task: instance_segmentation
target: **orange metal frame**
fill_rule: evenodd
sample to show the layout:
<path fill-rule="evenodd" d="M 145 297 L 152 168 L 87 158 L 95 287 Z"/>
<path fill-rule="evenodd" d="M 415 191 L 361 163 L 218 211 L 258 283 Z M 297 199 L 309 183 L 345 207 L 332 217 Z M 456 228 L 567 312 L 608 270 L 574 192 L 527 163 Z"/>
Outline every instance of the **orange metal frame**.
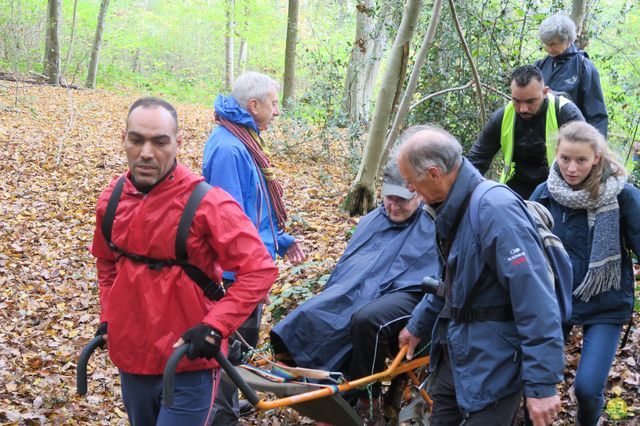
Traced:
<path fill-rule="evenodd" d="M 407 351 L 407 347 L 402 347 L 388 368 L 381 372 L 352 381 L 333 386 L 329 386 L 319 389 L 287 397 L 270 400 L 260 400 L 255 407 L 261 410 L 266 410 L 284 407 L 304 402 L 329 396 L 368 384 L 377 381 L 382 381 L 407 372 L 410 379 L 414 385 L 418 386 L 420 382 L 418 378 L 413 372 L 414 369 L 428 365 L 429 361 L 429 356 L 421 357 L 402 363 Z M 420 388 L 420 394 L 428 405 L 431 406 L 431 401 L 424 390 Z"/>

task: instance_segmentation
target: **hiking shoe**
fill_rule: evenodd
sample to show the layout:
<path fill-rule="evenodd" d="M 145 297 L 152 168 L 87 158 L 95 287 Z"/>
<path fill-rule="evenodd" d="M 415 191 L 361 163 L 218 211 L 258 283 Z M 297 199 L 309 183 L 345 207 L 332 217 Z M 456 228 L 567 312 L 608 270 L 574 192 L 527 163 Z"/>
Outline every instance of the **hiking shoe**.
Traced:
<path fill-rule="evenodd" d="M 239 417 L 245 417 L 250 415 L 255 412 L 255 408 L 249 401 L 245 400 L 240 400 L 239 403 Z"/>

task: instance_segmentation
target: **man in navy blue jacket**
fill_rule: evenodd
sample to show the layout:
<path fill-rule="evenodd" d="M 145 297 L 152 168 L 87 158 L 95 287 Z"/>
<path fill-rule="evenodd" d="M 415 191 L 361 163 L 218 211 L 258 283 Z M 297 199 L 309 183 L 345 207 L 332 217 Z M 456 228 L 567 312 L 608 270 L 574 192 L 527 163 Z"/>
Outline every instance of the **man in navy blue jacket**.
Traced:
<path fill-rule="evenodd" d="M 407 357 L 411 358 L 417 343 L 432 334 L 431 362 L 435 372 L 435 383 L 432 390 L 433 407 L 431 425 L 512 425 L 523 393 L 534 425 L 549 425 L 562 406 L 555 386 L 563 379 L 563 342 L 558 305 L 555 298 L 554 285 L 547 272 L 543 249 L 536 230 L 526 214 L 525 204 L 507 188 L 498 185 L 478 199 L 479 229 L 472 229 L 468 206 L 471 194 L 482 178 L 476 169 L 461 156 L 462 148 L 455 138 L 440 128 L 424 126 L 407 130 L 415 133 L 402 145 L 398 153 L 400 171 L 410 190 L 415 190 L 436 212 L 436 228 L 446 262 L 444 280 L 445 298 L 430 295 L 417 305 L 407 326 L 400 334 L 399 343 L 409 345 Z"/>

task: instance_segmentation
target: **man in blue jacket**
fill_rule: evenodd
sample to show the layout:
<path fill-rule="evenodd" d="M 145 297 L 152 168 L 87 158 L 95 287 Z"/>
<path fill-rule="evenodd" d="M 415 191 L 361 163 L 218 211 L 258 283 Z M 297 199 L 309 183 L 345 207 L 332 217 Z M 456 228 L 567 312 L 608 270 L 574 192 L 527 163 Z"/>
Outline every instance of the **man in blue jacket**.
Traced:
<path fill-rule="evenodd" d="M 431 362 L 435 372 L 435 382 L 431 391 L 434 402 L 431 422 L 433 426 L 454 424 L 477 425 L 512 425 L 524 391 L 533 425 L 549 425 L 562 406 L 555 386 L 563 379 L 563 342 L 558 305 L 555 298 L 554 285 L 547 272 L 543 249 L 536 230 L 526 214 L 525 204 L 507 188 L 498 186 L 486 192 L 478 201 L 479 229 L 472 229 L 468 208 L 470 196 L 482 178 L 476 169 L 461 156 L 462 148 L 455 138 L 441 128 L 422 126 L 404 143 L 398 153 L 400 171 L 410 190 L 414 190 L 436 210 L 436 227 L 446 264 L 444 278 L 444 298 L 431 295 L 417 305 L 407 326 L 400 334 L 399 343 L 409 345 L 407 357 L 411 358 L 417 343 L 432 334 Z"/>
<path fill-rule="evenodd" d="M 208 183 L 222 188 L 236 200 L 256 227 L 265 246 L 275 260 L 276 255 L 287 256 L 293 264 L 301 263 L 305 256 L 299 241 L 284 231 L 286 219 L 282 188 L 275 175 L 275 170 L 271 165 L 265 151 L 266 147 L 260 133 L 267 130 L 272 120 L 280 114 L 278 104 L 278 83 L 266 75 L 255 72 L 247 72 L 238 77 L 233 86 L 231 96 L 218 95 L 214 104 L 217 126 L 211 134 L 205 145 L 203 159 L 203 175 Z M 238 422 L 239 408 L 236 387 L 223 381 L 217 396 L 214 425 L 232 425 Z M 260 305 L 243 325 L 238 329 L 238 333 L 253 347 L 257 344 L 262 305 Z M 231 362 L 239 362 L 241 357 L 239 341 L 228 351 Z M 224 285 L 232 285 L 235 276 L 229 272 L 223 272 Z"/>

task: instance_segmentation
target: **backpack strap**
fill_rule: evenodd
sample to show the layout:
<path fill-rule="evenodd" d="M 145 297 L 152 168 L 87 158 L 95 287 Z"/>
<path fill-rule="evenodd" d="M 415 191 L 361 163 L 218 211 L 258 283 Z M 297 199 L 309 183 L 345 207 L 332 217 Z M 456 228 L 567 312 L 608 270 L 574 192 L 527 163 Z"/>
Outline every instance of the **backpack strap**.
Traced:
<path fill-rule="evenodd" d="M 116 246 L 111 240 L 112 230 L 116 212 L 122 193 L 126 175 L 122 175 L 117 182 L 111 194 L 103 219 L 101 229 L 104 237 L 110 249 L 134 262 L 148 264 L 150 269 L 158 270 L 164 267 L 173 266 L 180 266 L 194 283 L 200 287 L 206 297 L 217 302 L 225 295 L 223 286 L 215 282 L 205 273 L 195 266 L 188 263 L 186 244 L 187 238 L 197 209 L 204 196 L 212 187 L 204 181 L 199 183 L 191 193 L 181 216 L 176 234 L 175 247 L 176 259 L 156 259 L 128 252 Z"/>
<path fill-rule="evenodd" d="M 116 183 L 109 199 L 102 223 L 101 228 L 104 238 L 110 247 L 112 246 L 111 237 L 115 215 L 123 189 L 124 183 L 127 175 L 123 174 Z"/>
<path fill-rule="evenodd" d="M 177 231 L 175 243 L 175 254 L 177 260 L 187 259 L 187 252 L 186 245 L 187 239 L 191 225 L 195 216 L 195 213 L 201 201 L 206 194 L 212 187 L 206 181 L 202 181 L 195 187 L 190 196 L 180 219 Z"/>
<path fill-rule="evenodd" d="M 176 259 L 182 268 L 192 281 L 197 284 L 208 298 L 216 301 L 221 299 L 225 294 L 223 286 L 215 282 L 206 274 L 200 269 L 193 265 L 187 263 L 187 239 L 197 208 L 204 197 L 212 187 L 205 181 L 201 181 L 191 193 L 181 217 L 179 223 L 176 235 L 175 246 Z"/>
<path fill-rule="evenodd" d="M 458 321 L 470 322 L 473 321 L 512 321 L 514 318 L 512 308 L 510 304 L 473 308 L 469 307 L 474 298 L 476 285 L 471 290 L 462 307 L 460 308 L 449 307 L 445 314 Z M 480 199 L 489 191 L 497 187 L 505 187 L 497 182 L 485 179 L 476 186 L 471 195 L 468 207 L 472 232 L 475 234 L 477 240 L 480 240 L 479 207 Z"/>

